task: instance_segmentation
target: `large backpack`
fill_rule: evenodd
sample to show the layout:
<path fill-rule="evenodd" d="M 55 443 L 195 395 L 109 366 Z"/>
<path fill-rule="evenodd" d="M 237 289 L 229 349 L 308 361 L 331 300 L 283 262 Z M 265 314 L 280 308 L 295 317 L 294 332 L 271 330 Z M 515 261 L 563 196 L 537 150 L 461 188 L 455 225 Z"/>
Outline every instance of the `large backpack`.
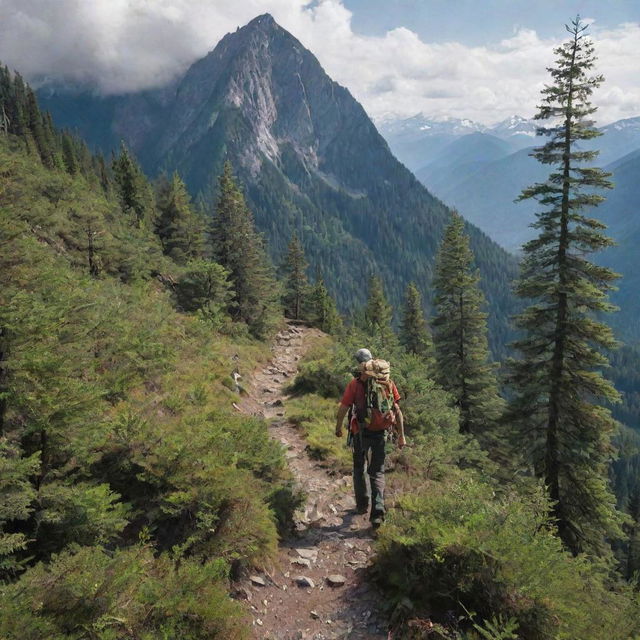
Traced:
<path fill-rule="evenodd" d="M 350 420 L 351 432 L 358 432 L 361 422 L 367 428 L 374 431 L 383 431 L 391 428 L 395 423 L 395 402 L 393 394 L 393 384 L 390 378 L 390 365 L 386 360 L 375 359 L 362 364 L 362 371 L 368 374 L 368 380 L 362 384 L 362 395 L 357 400 L 357 404 Z"/>

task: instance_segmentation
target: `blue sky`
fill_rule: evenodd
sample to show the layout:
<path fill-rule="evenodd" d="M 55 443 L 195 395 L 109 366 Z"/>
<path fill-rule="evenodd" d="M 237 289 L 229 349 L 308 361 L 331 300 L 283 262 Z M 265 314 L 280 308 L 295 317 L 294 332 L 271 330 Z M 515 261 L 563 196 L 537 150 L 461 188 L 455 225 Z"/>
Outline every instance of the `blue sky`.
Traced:
<path fill-rule="evenodd" d="M 591 32 L 599 59 L 597 69 L 607 80 L 594 96 L 599 124 L 640 115 L 640 0 L 557 0 L 243 0 L 234 3 L 223 0 L 0 0 L 0 60 L 34 81 L 45 78 L 90 84 L 105 93 L 121 93 L 164 85 L 213 48 L 221 37 L 266 11 L 316 55 L 328 74 L 351 91 L 375 121 L 408 117 L 420 112 L 432 118 L 469 118 L 489 125 L 515 114 L 533 117 L 541 90 L 549 79 L 546 67 L 553 63 L 553 50 L 566 36 L 563 25 L 579 12 L 584 19 L 593 20 Z"/>
<path fill-rule="evenodd" d="M 369 36 L 380 36 L 392 29 L 399 27 L 408 27 L 417 33 L 423 40 L 436 43 L 451 41 L 459 41 L 469 45 L 486 45 L 512 36 L 518 28 L 534 29 L 542 38 L 551 38 L 558 34 L 560 27 L 578 14 L 585 18 L 594 19 L 600 26 L 613 27 L 625 22 L 640 21 L 640 0 L 591 0 L 573 1 L 551 0 L 345 0 L 343 4 L 353 13 L 352 25 L 355 31 Z"/>

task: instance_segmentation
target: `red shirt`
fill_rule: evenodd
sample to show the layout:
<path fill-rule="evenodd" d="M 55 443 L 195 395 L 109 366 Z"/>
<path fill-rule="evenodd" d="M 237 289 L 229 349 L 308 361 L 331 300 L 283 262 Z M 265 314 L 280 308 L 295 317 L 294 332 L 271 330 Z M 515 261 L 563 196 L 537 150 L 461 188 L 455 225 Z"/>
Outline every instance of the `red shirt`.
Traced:
<path fill-rule="evenodd" d="M 349 407 L 356 403 L 357 398 L 363 388 L 361 381 L 357 378 L 353 378 L 346 387 L 341 400 L 341 405 Z M 376 412 L 372 417 L 371 421 L 366 427 L 372 431 L 376 431 L 384 428 L 384 420 L 382 415 Z M 394 402 L 397 403 L 400 399 L 400 395 L 396 387 L 395 383 L 391 382 L 391 386 Z"/>

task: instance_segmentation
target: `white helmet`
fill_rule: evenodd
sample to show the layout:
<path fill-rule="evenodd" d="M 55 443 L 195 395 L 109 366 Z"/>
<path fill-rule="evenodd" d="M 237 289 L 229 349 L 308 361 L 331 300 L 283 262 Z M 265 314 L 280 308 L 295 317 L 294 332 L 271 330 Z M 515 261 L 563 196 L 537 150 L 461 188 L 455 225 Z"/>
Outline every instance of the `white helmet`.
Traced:
<path fill-rule="evenodd" d="M 358 363 L 363 363 L 368 361 L 372 359 L 372 355 L 370 351 L 366 348 L 362 348 L 357 351 L 354 356 Z"/>

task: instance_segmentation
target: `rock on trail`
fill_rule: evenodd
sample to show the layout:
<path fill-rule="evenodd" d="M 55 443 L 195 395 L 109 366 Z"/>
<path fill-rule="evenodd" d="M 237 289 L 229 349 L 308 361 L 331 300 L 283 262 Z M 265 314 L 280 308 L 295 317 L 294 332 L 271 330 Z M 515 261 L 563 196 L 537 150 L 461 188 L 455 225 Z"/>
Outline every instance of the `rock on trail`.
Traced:
<path fill-rule="evenodd" d="M 253 622 L 253 638 L 279 640 L 327 640 L 341 638 L 360 640 L 380 640 L 388 638 L 387 622 L 381 613 L 383 598 L 366 579 L 366 570 L 371 560 L 372 540 L 367 517 L 356 514 L 350 476 L 332 475 L 316 461 L 310 459 L 306 452 L 307 443 L 292 423 L 286 420 L 286 396 L 282 387 L 297 374 L 297 364 L 313 339 L 322 335 L 318 330 L 290 324 L 276 336 L 271 363 L 253 374 L 246 386 L 248 392 L 237 407 L 245 413 L 263 416 L 270 421 L 269 431 L 271 436 L 283 445 L 288 462 L 299 486 L 307 497 L 307 502 L 297 515 L 295 535 L 281 541 L 278 558 L 272 567 L 261 575 L 251 575 L 234 586 L 234 592 L 247 609 Z"/>

